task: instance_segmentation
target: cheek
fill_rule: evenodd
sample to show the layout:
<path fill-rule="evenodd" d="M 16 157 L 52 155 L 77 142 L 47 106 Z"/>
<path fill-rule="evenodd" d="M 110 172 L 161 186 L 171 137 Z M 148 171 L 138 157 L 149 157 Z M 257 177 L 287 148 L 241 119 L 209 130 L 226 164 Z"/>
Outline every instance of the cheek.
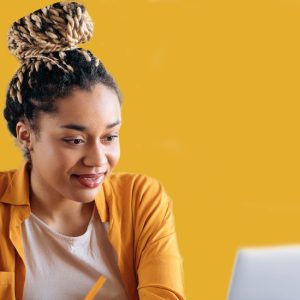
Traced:
<path fill-rule="evenodd" d="M 111 166 L 114 167 L 118 162 L 120 158 L 120 145 L 118 144 L 110 148 L 107 154 L 107 157 Z"/>
<path fill-rule="evenodd" d="M 34 149 L 34 154 L 40 162 L 42 160 L 45 162 L 50 166 L 48 167 L 53 167 L 57 168 L 58 167 L 62 168 L 71 164 L 78 159 L 78 154 L 75 150 L 69 149 L 60 144 L 56 142 L 50 141 L 45 141 L 41 143 Z"/>

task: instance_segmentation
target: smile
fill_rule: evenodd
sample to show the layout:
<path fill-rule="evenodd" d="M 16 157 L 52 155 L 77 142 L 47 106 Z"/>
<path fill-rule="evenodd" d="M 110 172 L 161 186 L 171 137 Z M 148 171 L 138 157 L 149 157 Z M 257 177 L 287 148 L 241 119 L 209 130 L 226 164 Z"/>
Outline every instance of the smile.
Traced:
<path fill-rule="evenodd" d="M 95 188 L 99 186 L 103 181 L 106 174 L 107 173 L 99 173 L 97 174 L 90 174 L 76 175 L 72 175 L 72 177 L 76 179 L 83 187 L 88 188 Z"/>

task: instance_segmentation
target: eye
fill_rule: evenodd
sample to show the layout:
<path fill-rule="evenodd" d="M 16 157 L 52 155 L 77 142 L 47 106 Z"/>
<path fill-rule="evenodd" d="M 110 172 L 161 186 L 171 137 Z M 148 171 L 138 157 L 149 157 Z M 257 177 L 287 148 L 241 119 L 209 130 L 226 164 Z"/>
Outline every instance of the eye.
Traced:
<path fill-rule="evenodd" d="M 101 140 L 106 143 L 110 144 L 114 142 L 118 137 L 117 135 L 110 135 L 102 139 Z"/>
<path fill-rule="evenodd" d="M 84 140 L 79 138 L 71 138 L 69 139 L 64 139 L 65 142 L 69 144 L 76 145 L 78 145 L 84 143 Z"/>

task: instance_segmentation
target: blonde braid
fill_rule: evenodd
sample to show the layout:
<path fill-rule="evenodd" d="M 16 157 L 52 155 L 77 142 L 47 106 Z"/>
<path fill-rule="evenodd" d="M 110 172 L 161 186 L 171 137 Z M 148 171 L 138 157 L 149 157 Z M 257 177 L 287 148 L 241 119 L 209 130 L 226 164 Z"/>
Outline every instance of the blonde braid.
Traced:
<path fill-rule="evenodd" d="M 9 94 L 12 99 L 22 103 L 22 98 L 21 89 L 26 72 L 28 72 L 28 85 L 32 87 L 31 75 L 34 71 L 38 72 L 42 62 L 51 71 L 54 66 L 67 73 L 73 72 L 73 67 L 69 65 L 65 62 L 65 51 L 69 51 L 77 48 L 78 44 L 87 42 L 92 37 L 93 31 L 93 23 L 89 15 L 84 6 L 74 2 L 58 2 L 34 12 L 22 18 L 14 23 L 10 29 L 8 35 L 8 49 L 18 58 L 22 65 L 17 71 L 10 88 Z M 88 62 L 92 62 L 92 58 L 87 50 L 77 49 L 85 58 Z M 58 57 L 53 56 L 52 52 L 58 52 Z M 95 59 L 96 67 L 99 63 L 99 59 Z"/>

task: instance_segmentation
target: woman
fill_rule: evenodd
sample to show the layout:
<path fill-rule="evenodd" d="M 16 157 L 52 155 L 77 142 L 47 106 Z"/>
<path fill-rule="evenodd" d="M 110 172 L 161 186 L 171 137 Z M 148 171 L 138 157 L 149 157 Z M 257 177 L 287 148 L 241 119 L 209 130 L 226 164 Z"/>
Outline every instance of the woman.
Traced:
<path fill-rule="evenodd" d="M 121 123 L 121 95 L 115 82 L 100 61 L 89 51 L 78 48 L 78 44 L 89 40 L 93 31 L 93 24 L 83 5 L 63 2 L 51 5 L 32 13 L 13 24 L 9 32 L 9 49 L 21 61 L 21 66 L 13 78 L 9 86 L 4 114 L 9 130 L 16 139 L 24 153 L 26 160 L 19 170 L 0 173 L 0 299 L 183 299 L 182 260 L 178 250 L 171 201 L 160 184 L 154 179 L 142 175 L 122 173 L 111 174 L 120 157 L 119 134 Z"/>

